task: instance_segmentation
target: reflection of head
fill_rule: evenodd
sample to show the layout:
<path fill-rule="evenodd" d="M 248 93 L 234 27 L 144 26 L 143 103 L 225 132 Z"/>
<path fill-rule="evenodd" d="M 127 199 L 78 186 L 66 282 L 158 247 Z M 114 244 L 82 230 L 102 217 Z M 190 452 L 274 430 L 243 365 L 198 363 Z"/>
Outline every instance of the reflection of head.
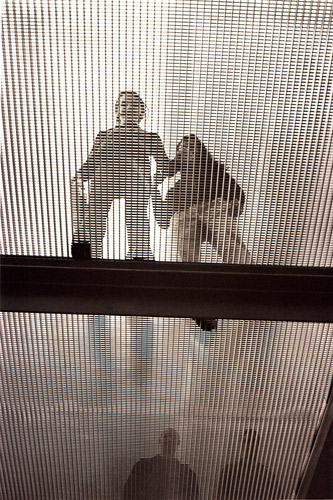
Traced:
<path fill-rule="evenodd" d="M 180 440 L 178 432 L 172 428 L 168 428 L 162 433 L 160 437 L 159 442 L 161 446 L 161 453 L 164 458 L 174 458 L 177 448 L 180 444 Z"/>
<path fill-rule="evenodd" d="M 118 122 L 121 122 L 123 120 L 132 121 L 137 123 L 143 119 L 146 113 L 146 107 L 144 102 L 139 95 L 139 94 L 133 91 L 124 91 L 120 93 L 118 98 L 115 104 L 115 112 Z"/>
<path fill-rule="evenodd" d="M 213 159 L 206 147 L 195 134 L 191 134 L 183 137 L 177 146 L 176 153 L 176 159 L 182 168 L 195 165 L 200 167 L 204 162 L 208 165 L 212 163 Z"/>
<path fill-rule="evenodd" d="M 248 456 L 253 454 L 257 447 L 258 441 L 257 433 L 254 429 L 250 428 L 245 430 L 243 436 L 243 441 L 244 455 Z"/>

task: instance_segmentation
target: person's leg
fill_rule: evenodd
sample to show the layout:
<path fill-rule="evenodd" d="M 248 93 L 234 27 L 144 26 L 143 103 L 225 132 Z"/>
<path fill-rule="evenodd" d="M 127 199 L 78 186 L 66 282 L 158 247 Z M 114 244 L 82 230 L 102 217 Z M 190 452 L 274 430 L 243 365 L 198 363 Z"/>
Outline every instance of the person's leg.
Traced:
<path fill-rule="evenodd" d="M 200 262 L 201 258 L 201 245 L 207 236 L 208 228 L 203 222 L 200 216 L 201 205 L 197 206 L 193 206 L 185 211 L 180 211 L 173 216 L 170 222 L 172 233 L 172 239 L 177 241 L 177 249 L 181 262 Z M 192 318 L 203 331 L 211 331 L 217 329 L 217 320 L 213 318 Z"/>
<path fill-rule="evenodd" d="M 102 199 L 98 198 L 92 201 L 87 207 L 80 222 L 79 229 L 73 236 L 73 244 L 79 243 L 90 244 L 91 250 L 91 258 L 102 258 L 103 246 L 103 238 L 105 234 L 108 214 L 113 200 L 109 197 L 106 199 Z"/>
<path fill-rule="evenodd" d="M 228 214 L 228 204 L 225 200 L 219 199 L 215 203 L 214 211 L 209 214 L 206 212 L 204 215 L 204 220 L 208 227 L 207 236 L 207 240 L 216 251 L 223 263 L 227 263 L 248 264 L 252 263 L 252 258 L 239 233 L 238 223 L 238 219 L 233 217 Z"/>
<path fill-rule="evenodd" d="M 76 202 L 75 207 L 73 207 L 74 212 L 72 215 L 74 228 L 73 232 L 71 248 L 71 254 L 74 259 L 86 259 L 91 258 L 91 246 L 87 236 L 85 235 L 83 222 L 86 218 L 89 212 L 89 206 L 84 197 L 76 194 L 75 198 Z"/>
<path fill-rule="evenodd" d="M 199 204 L 197 211 L 197 217 L 198 221 L 196 239 L 198 248 L 201 249 L 202 243 L 207 242 L 211 243 L 213 237 L 213 233 L 209 225 L 207 215 L 207 211 L 210 212 L 209 204 Z M 204 331 L 209 332 L 217 329 L 217 319 L 213 318 L 193 318 L 197 325 Z"/>
<path fill-rule="evenodd" d="M 173 246 L 176 247 L 179 257 L 182 262 L 200 262 L 201 236 L 202 229 L 200 220 L 198 218 L 198 211 L 196 206 L 192 206 L 186 210 L 178 212 L 173 216 L 170 222 Z"/>
<path fill-rule="evenodd" d="M 150 229 L 149 220 L 147 214 L 147 210 L 149 197 L 144 194 L 140 198 L 137 194 L 131 197 L 127 196 L 125 200 L 125 216 L 128 241 L 128 251 L 126 257 L 127 259 L 150 260 L 154 260 L 154 257 L 150 248 Z"/>

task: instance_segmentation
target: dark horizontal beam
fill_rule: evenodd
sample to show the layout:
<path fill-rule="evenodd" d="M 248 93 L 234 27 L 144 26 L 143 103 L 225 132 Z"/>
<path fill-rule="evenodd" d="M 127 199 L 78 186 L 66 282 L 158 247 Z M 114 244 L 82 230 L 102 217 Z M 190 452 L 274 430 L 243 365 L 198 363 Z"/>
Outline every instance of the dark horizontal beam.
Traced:
<path fill-rule="evenodd" d="M 214 317 L 236 319 L 256 319 L 329 322 L 333 320 L 332 306 L 333 280 L 332 269 L 323 268 L 209 264 L 171 263 L 161 262 L 93 260 L 77 261 L 73 259 L 1 256 L 1 306 L 4 311 L 75 313 L 188 317 Z"/>

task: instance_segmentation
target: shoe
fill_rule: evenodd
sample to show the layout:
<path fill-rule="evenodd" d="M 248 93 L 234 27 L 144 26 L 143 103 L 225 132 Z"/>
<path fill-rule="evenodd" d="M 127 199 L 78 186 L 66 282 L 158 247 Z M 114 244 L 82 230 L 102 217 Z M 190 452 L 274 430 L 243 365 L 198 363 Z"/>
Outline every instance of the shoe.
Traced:
<path fill-rule="evenodd" d="M 91 258 L 91 246 L 90 242 L 86 241 L 81 241 L 83 242 L 72 242 L 71 251 L 73 259 L 78 260 L 92 259 Z"/>
<path fill-rule="evenodd" d="M 209 331 L 216 330 L 217 328 L 217 319 L 207 318 L 194 318 L 195 321 L 198 326 L 204 331 Z"/>

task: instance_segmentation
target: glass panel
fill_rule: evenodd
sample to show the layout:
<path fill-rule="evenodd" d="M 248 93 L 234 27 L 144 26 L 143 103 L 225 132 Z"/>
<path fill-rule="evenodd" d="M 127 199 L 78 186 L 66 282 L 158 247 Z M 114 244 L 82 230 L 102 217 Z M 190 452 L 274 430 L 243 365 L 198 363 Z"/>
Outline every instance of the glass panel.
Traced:
<path fill-rule="evenodd" d="M 187 318 L 169 318 L 2 313 L 1 360 L 1 391 L 3 403 L 1 408 L 2 474 L 1 485 L 3 498 L 88 499 L 152 498 L 156 499 L 195 498 L 216 498 L 220 487 L 224 498 L 292 498 L 309 455 L 312 442 L 325 408 L 333 372 L 333 325 L 261 321 L 219 320 L 215 334 L 200 329 L 194 320 Z"/>
<path fill-rule="evenodd" d="M 330 217 L 332 202 L 332 50 L 332 3 L 306 0 L 268 1 L 230 0 L 167 1 L 81 0 L 74 2 L 8 0 L 3 2 L 3 132 L 2 151 L 3 177 L 2 225 L 4 236 L 1 250 L 4 254 L 70 256 L 72 242 L 88 241 L 93 257 L 267 264 L 332 266 L 332 245 Z M 180 150 L 175 162 L 177 144 L 187 134 L 194 134 L 198 140 L 188 156 L 187 146 Z M 122 91 L 137 92 L 118 97 Z"/>

